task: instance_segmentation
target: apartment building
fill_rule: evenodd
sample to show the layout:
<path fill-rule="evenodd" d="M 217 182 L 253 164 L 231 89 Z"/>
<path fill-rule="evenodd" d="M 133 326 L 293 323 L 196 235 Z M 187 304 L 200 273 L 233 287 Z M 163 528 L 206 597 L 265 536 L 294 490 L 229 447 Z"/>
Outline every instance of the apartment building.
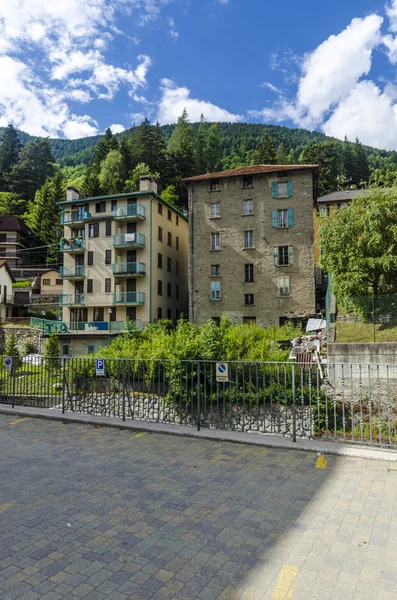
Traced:
<path fill-rule="evenodd" d="M 140 192 L 93 198 L 80 198 L 79 192 L 73 188 L 68 188 L 66 201 L 59 203 L 62 209 L 61 220 L 64 230 L 60 245 L 64 258 L 64 265 L 60 272 L 63 283 L 63 292 L 60 298 L 62 310 L 62 325 L 58 328 L 62 336 L 62 351 L 65 355 L 97 350 L 99 346 L 109 343 L 112 336 L 126 330 L 126 319 L 132 321 L 138 329 L 158 319 L 165 318 L 175 321 L 183 314 L 188 315 L 188 223 L 185 215 L 158 195 L 156 181 L 150 177 L 140 177 Z"/>
<path fill-rule="evenodd" d="M 28 238 L 34 235 L 20 218 L 13 216 L 0 216 L 0 259 L 6 260 L 9 267 L 14 268 L 24 264 L 26 255 L 25 249 L 27 245 Z"/>
<path fill-rule="evenodd" d="M 189 258 L 189 318 L 196 323 L 202 323 L 211 318 L 219 321 L 223 313 L 228 313 L 234 322 L 270 326 L 282 324 L 287 320 L 298 320 L 315 313 L 315 295 L 313 241 L 313 208 L 316 204 L 318 172 L 318 165 L 258 165 L 184 179 L 189 188 Z"/>

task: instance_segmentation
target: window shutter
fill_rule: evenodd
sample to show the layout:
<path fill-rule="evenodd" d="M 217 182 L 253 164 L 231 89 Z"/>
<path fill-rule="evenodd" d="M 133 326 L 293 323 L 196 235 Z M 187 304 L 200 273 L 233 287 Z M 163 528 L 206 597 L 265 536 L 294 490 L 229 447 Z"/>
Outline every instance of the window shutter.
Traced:
<path fill-rule="evenodd" d="M 292 227 L 294 224 L 294 212 L 292 208 L 288 208 L 288 227 Z"/>
<path fill-rule="evenodd" d="M 293 246 L 289 246 L 288 249 L 288 255 L 289 265 L 293 265 L 294 263 L 294 248 Z"/>
<path fill-rule="evenodd" d="M 292 180 L 288 180 L 288 195 L 289 197 L 293 196 L 293 182 Z"/>
<path fill-rule="evenodd" d="M 272 182 L 272 198 L 277 198 L 277 182 L 275 181 L 276 182 Z"/>
<path fill-rule="evenodd" d="M 279 258 L 278 247 L 274 247 L 273 252 L 274 261 L 274 265 L 278 266 L 279 262 Z"/>
<path fill-rule="evenodd" d="M 278 222 L 278 211 L 276 210 L 272 210 L 272 228 L 277 228 Z"/>

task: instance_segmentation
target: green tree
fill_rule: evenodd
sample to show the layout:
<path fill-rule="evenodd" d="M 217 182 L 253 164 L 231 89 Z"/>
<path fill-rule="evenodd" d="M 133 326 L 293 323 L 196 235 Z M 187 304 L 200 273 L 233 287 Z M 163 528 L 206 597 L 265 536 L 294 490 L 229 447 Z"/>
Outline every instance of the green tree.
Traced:
<path fill-rule="evenodd" d="M 11 168 L 18 162 L 19 154 L 22 146 L 18 136 L 17 130 L 10 124 L 4 131 L 0 141 L 0 191 L 9 191 L 9 184 L 8 180 Z"/>
<path fill-rule="evenodd" d="M 117 150 L 110 150 L 105 159 L 102 161 L 99 174 L 99 182 L 102 189 L 109 195 L 121 193 L 123 189 L 125 180 L 124 179 L 124 161 L 121 152 Z"/>
<path fill-rule="evenodd" d="M 18 216 L 22 216 L 26 205 L 25 201 L 21 199 L 12 192 L 0 192 L 0 216 L 7 215 Z"/>
<path fill-rule="evenodd" d="M 43 353 L 45 368 L 51 371 L 60 369 L 61 365 L 60 352 L 59 336 L 55 333 L 51 333 L 45 343 Z"/>
<path fill-rule="evenodd" d="M 202 113 L 197 131 L 195 143 L 195 168 L 196 174 L 205 174 L 207 171 L 207 166 L 208 162 L 207 157 L 207 144 L 208 128 L 208 124 L 205 119 Z"/>
<path fill-rule="evenodd" d="M 343 167 L 341 145 L 339 142 L 328 141 L 326 142 L 307 146 L 300 156 L 300 162 L 304 164 L 320 164 L 319 185 L 319 195 L 323 195 L 339 189 L 339 183 L 343 176 Z"/>
<path fill-rule="evenodd" d="M 209 172 L 213 172 L 217 171 L 220 167 L 220 159 L 221 137 L 220 128 L 219 123 L 213 123 L 210 127 L 208 131 L 207 159 L 207 166 Z"/>
<path fill-rule="evenodd" d="M 92 166 L 87 169 L 80 191 L 83 197 L 87 198 L 99 196 L 102 194 L 102 190 L 100 186 L 98 172 Z"/>
<path fill-rule="evenodd" d="M 142 176 L 149 175 L 158 180 L 159 176 L 159 173 L 152 173 L 147 165 L 143 163 L 139 163 L 132 172 L 130 177 L 125 183 L 125 192 L 132 192 L 139 191 L 139 178 Z"/>
<path fill-rule="evenodd" d="M 321 267 L 332 276 L 333 290 L 338 300 L 354 302 L 357 296 L 366 296 L 372 292 L 376 296 L 381 293 L 389 293 L 397 291 L 397 187 L 390 190 L 373 189 L 370 194 L 354 200 L 342 210 L 338 211 L 334 218 L 324 217 L 320 228 L 321 242 Z"/>
<path fill-rule="evenodd" d="M 276 153 L 273 141 L 270 135 L 267 132 L 263 137 L 262 141 L 257 151 L 257 160 L 258 164 L 276 164 Z"/>
<path fill-rule="evenodd" d="M 186 109 L 183 112 L 179 118 L 171 137 L 168 147 L 168 150 L 173 157 L 177 174 L 182 178 L 192 175 L 194 171 L 194 131 L 193 127 L 189 121 Z"/>
<path fill-rule="evenodd" d="M 133 147 L 133 152 L 135 164 L 144 163 L 150 168 L 153 169 L 156 162 L 156 156 L 154 146 L 154 128 L 146 117 L 142 124 L 136 128 L 135 139 Z"/>
<path fill-rule="evenodd" d="M 370 176 L 370 172 L 367 152 L 358 139 L 357 137 L 354 145 L 355 171 L 354 175 L 356 184 L 359 186 L 361 186 L 369 181 Z"/>
<path fill-rule="evenodd" d="M 11 168 L 9 178 L 10 186 L 10 190 L 26 202 L 32 200 L 37 190 L 43 185 L 47 178 L 53 176 L 55 171 L 54 160 L 51 150 L 49 139 L 38 138 L 33 141 L 28 143 L 21 151 L 19 155 L 19 161 Z"/>
<path fill-rule="evenodd" d="M 155 159 L 153 165 L 150 165 L 154 172 L 158 172 L 160 175 L 160 183 L 161 187 L 164 187 L 169 177 L 168 166 L 167 148 L 162 129 L 159 123 L 157 121 L 153 131 L 153 150 Z"/>
<path fill-rule="evenodd" d="M 176 189 L 174 185 L 170 185 L 162 191 L 161 196 L 166 201 L 174 206 L 179 207 L 179 197 L 176 191 Z"/>
<path fill-rule="evenodd" d="M 283 143 L 280 143 L 277 148 L 276 155 L 276 162 L 275 164 L 279 165 L 283 165 L 287 163 L 287 158 L 284 145 Z"/>
<path fill-rule="evenodd" d="M 6 343 L 5 348 L 5 355 L 14 359 L 12 363 L 12 368 L 11 373 L 15 373 L 16 369 L 21 365 L 21 361 L 20 354 L 15 333 L 12 331 Z"/>
<path fill-rule="evenodd" d="M 135 165 L 132 148 L 131 142 L 127 139 L 123 137 L 120 142 L 119 147 L 119 151 L 122 157 L 122 165 L 121 176 L 124 183 L 128 178 L 129 174 L 133 169 Z"/>
<path fill-rule="evenodd" d="M 107 154 L 112 150 L 118 150 L 118 145 L 117 138 L 113 135 L 111 129 L 107 127 L 105 134 L 97 144 L 95 149 L 95 153 L 93 162 L 93 166 L 95 171 L 99 172 L 102 161 L 106 158 Z"/>

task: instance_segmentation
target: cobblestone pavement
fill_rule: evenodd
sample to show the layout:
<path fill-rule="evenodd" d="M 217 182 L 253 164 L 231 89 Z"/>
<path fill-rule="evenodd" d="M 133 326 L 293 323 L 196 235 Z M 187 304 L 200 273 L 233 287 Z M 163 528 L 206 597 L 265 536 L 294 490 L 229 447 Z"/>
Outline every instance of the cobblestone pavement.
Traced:
<path fill-rule="evenodd" d="M 273 449 L 126 431 L 0 415 L 0 600 L 113 599 L 246 600 L 397 599 L 397 467 L 396 463 L 339 457 L 325 457 L 299 451 Z"/>

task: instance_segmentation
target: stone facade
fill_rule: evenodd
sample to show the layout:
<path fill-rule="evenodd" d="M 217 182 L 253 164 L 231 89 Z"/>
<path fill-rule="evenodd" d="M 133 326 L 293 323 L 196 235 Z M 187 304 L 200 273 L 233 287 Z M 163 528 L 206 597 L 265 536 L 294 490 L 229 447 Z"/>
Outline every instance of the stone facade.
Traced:
<path fill-rule="evenodd" d="M 291 166 L 289 171 L 255 172 L 255 168 L 250 168 L 250 180 L 239 174 L 243 169 L 228 172 L 226 176 L 220 174 L 187 180 L 189 191 L 190 247 L 190 317 L 193 322 L 202 323 L 211 318 L 219 318 L 226 312 L 236 323 L 253 322 L 260 326 L 278 325 L 286 318 L 300 318 L 315 313 L 315 292 L 313 246 L 313 208 L 316 203 L 315 193 L 317 168 L 312 166 Z M 281 227 L 279 221 L 275 224 L 275 211 L 286 210 L 288 215 L 288 224 Z M 288 265 L 277 265 L 280 246 L 288 249 Z M 279 280 L 284 277 L 289 277 L 289 295 L 282 296 Z M 220 282 L 220 299 L 211 299 L 211 282 Z M 245 238 L 245 231 L 253 231 L 253 247 L 248 249 Z M 213 233 L 220 233 L 220 249 L 212 249 Z M 253 265 L 253 283 L 247 283 L 247 265 Z M 244 200 L 252 200 L 252 214 L 243 214 L 248 211 Z M 253 304 L 247 304 L 246 294 L 254 294 Z M 219 275 L 214 274 L 213 265 L 219 265 Z"/>

